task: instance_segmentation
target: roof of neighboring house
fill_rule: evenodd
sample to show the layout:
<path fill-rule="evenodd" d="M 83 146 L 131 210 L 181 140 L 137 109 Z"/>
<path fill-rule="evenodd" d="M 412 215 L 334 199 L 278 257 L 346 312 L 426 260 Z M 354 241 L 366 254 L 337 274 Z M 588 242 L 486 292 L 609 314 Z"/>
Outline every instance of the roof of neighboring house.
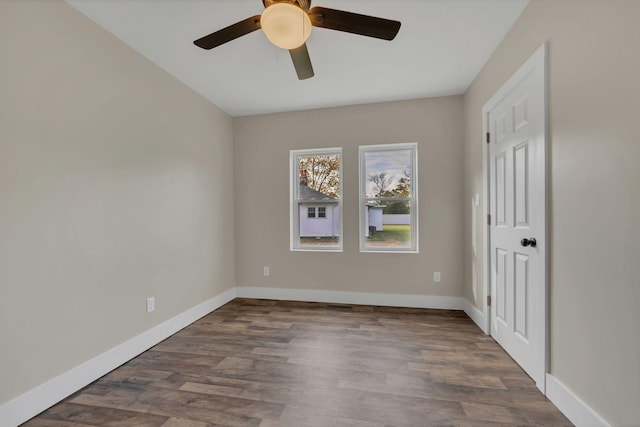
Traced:
<path fill-rule="evenodd" d="M 311 188 L 304 184 L 300 184 L 299 195 L 301 200 L 326 201 L 326 202 L 337 201 L 334 197 L 328 195 Z"/>

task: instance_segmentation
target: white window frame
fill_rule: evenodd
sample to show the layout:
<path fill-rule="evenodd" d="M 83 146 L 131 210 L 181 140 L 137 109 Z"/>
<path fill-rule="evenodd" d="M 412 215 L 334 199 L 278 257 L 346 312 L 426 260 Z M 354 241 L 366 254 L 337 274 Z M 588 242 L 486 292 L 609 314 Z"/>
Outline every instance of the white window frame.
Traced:
<path fill-rule="evenodd" d="M 343 252 L 343 247 L 344 234 L 343 225 L 343 193 L 344 189 L 343 168 L 343 155 L 341 147 L 334 147 L 330 148 L 290 150 L 290 251 L 297 251 L 320 252 Z M 297 199 L 299 187 L 299 173 L 297 159 L 300 156 L 321 156 L 323 155 L 338 155 L 340 159 L 339 169 L 340 179 L 340 195 L 337 199 L 339 212 L 339 230 L 338 243 L 332 246 L 306 245 L 300 243 L 299 229 L 300 223 L 300 210 L 299 206 L 300 200 Z M 326 209 L 327 216 L 332 210 Z M 316 217 L 312 219 L 318 219 L 316 205 Z"/>
<path fill-rule="evenodd" d="M 307 218 L 317 218 L 316 213 L 316 207 L 312 206 L 314 207 L 308 207 L 307 210 Z M 313 215 L 310 214 L 313 213 Z"/>
<path fill-rule="evenodd" d="M 383 144 L 359 146 L 359 206 L 360 252 L 373 253 L 419 253 L 418 196 L 418 160 L 417 143 L 399 143 Z M 365 165 L 365 154 L 369 152 L 382 151 L 395 151 L 398 150 L 411 150 L 411 194 L 409 198 L 410 204 L 411 232 L 410 236 L 411 240 L 411 247 L 395 248 L 391 246 L 366 246 L 367 238 L 369 231 L 366 227 L 367 222 L 365 216 L 367 215 L 366 202 L 368 200 L 366 196 L 366 189 L 367 181 Z"/>

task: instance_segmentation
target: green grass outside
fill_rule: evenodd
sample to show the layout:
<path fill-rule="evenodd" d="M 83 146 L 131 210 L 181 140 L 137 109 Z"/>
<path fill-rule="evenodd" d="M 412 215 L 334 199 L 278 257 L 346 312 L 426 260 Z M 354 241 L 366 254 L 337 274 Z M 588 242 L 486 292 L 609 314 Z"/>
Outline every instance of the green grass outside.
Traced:
<path fill-rule="evenodd" d="M 392 246 L 397 245 L 407 245 L 410 241 L 410 225 L 391 225 L 387 224 L 383 226 L 383 230 L 375 232 L 374 236 L 367 239 L 367 244 L 375 245 L 375 242 L 384 242 L 384 244 Z"/>
<path fill-rule="evenodd" d="M 323 245 L 334 246 L 339 244 L 339 238 L 325 237 L 315 238 L 317 237 L 301 237 L 299 242 L 303 245 Z"/>
<path fill-rule="evenodd" d="M 367 238 L 367 245 L 374 246 L 378 246 L 382 245 L 389 246 L 405 246 L 409 244 L 410 240 L 410 225 L 390 225 L 388 224 L 383 226 L 383 230 L 375 233 L 373 237 Z M 318 238 L 314 237 L 301 237 L 299 242 L 303 245 L 322 245 L 333 246 L 339 244 L 339 238 L 325 237 Z"/>

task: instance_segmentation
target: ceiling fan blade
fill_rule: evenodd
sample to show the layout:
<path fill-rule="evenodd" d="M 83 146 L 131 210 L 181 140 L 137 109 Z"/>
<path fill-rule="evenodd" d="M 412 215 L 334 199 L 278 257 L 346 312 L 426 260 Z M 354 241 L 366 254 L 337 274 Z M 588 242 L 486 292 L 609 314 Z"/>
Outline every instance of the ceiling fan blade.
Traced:
<path fill-rule="evenodd" d="M 208 50 L 216 47 L 257 30 L 261 28 L 260 21 L 260 15 L 256 15 L 217 31 L 194 41 L 194 45 Z"/>
<path fill-rule="evenodd" d="M 304 44 L 297 48 L 289 50 L 290 55 L 299 79 L 300 80 L 307 79 L 314 76 L 314 73 L 310 58 L 306 44 Z"/>
<path fill-rule="evenodd" d="M 380 18 L 338 10 L 319 7 L 314 7 L 308 12 L 313 26 L 346 32 L 387 40 L 393 40 L 400 29 L 401 23 L 397 21 Z"/>

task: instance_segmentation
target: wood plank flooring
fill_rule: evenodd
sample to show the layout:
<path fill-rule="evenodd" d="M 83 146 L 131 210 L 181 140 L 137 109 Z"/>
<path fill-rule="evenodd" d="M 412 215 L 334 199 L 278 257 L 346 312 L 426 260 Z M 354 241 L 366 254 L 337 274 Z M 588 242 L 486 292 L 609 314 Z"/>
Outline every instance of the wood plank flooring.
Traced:
<path fill-rule="evenodd" d="M 48 426 L 132 426 L 193 427 L 216 426 L 290 427 L 477 426 L 571 426 L 570 422 L 536 388 L 534 383 L 492 339 L 483 334 L 463 312 L 452 311 L 241 299 L 236 299 L 186 328 L 24 424 L 29 427 Z"/>

